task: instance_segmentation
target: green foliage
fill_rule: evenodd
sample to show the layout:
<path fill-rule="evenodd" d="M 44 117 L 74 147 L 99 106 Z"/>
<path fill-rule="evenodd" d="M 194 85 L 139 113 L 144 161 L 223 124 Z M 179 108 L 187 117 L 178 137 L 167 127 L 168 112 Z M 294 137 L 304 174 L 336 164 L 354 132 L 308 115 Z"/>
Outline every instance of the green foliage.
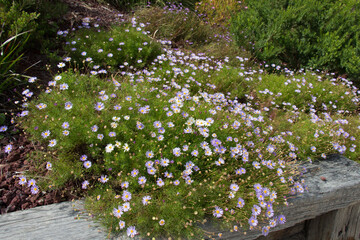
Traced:
<path fill-rule="evenodd" d="M 72 60 L 81 66 L 84 65 L 91 67 L 97 65 L 104 67 L 110 66 L 116 69 L 121 65 L 127 68 L 126 65 L 134 67 L 138 69 L 146 66 L 154 60 L 161 52 L 160 43 L 152 39 L 147 35 L 143 33 L 141 27 L 136 25 L 124 25 L 120 26 L 114 26 L 108 31 L 96 31 L 92 29 L 82 29 L 74 33 L 74 36 L 68 39 L 68 44 L 65 49 L 68 51 Z"/>
<path fill-rule="evenodd" d="M 2 27 L 1 32 L 1 42 L 3 43 L 5 38 L 7 39 L 20 33 L 35 29 L 37 25 L 35 21 L 39 15 L 35 13 L 29 13 L 25 11 L 20 4 L 14 1 L 13 2 L 4 0 L 0 0 L 0 23 Z"/>
<path fill-rule="evenodd" d="M 241 11 L 233 18 L 232 25 L 232 30 L 239 46 L 245 46 L 247 50 L 252 52 L 257 59 L 271 63 L 280 64 L 285 64 L 292 68 L 309 67 L 334 71 L 341 73 L 346 73 L 355 79 L 358 79 L 360 64 L 360 49 L 359 44 L 360 40 L 359 36 L 360 28 L 359 20 L 360 12 L 360 3 L 355 0 L 337 1 L 333 0 L 319 1 L 312 0 L 298 1 L 291 1 L 283 0 L 271 1 L 261 0 L 259 1 L 245 1 L 244 4 L 248 8 Z"/>

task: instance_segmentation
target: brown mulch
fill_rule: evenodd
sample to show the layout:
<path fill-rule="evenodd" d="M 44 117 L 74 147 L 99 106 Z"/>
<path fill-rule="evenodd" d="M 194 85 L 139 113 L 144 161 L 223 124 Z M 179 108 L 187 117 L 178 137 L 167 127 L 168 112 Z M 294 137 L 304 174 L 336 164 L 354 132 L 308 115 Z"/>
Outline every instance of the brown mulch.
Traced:
<path fill-rule="evenodd" d="M 19 177 L 34 170 L 34 166 L 28 156 L 28 154 L 41 146 L 28 140 L 20 130 L 16 133 L 12 132 L 15 126 L 10 126 L 5 135 L 0 141 L 0 214 L 27 209 L 39 206 L 66 201 L 78 198 L 78 196 L 72 194 L 71 190 L 74 186 L 69 185 L 59 190 L 54 190 L 46 192 L 42 192 L 42 188 L 36 195 L 31 194 L 30 187 L 19 184 Z M 64 15 L 64 19 L 67 23 L 67 28 L 70 29 L 83 21 L 84 18 L 88 18 L 92 23 L 97 23 L 103 26 L 108 26 L 117 22 L 121 22 L 127 15 L 116 10 L 109 5 L 104 4 L 100 4 L 95 0 L 90 0 L 86 1 L 80 0 L 61 0 L 68 5 L 68 13 Z M 27 53 L 23 61 L 23 69 L 39 61 L 25 75 L 38 77 L 39 81 L 37 83 L 39 86 L 44 85 L 51 79 L 51 75 L 45 71 L 47 62 L 47 58 L 34 50 L 34 52 Z M 21 93 L 23 89 L 15 90 L 14 96 L 5 97 L 10 99 L 3 99 L 2 108 L 14 112 L 14 101 L 19 100 L 17 96 L 22 95 L 17 93 Z M 12 150 L 8 155 L 3 151 L 4 147 L 10 143 L 14 146 Z M 45 162 L 43 172 L 39 172 L 40 175 L 46 173 Z"/>

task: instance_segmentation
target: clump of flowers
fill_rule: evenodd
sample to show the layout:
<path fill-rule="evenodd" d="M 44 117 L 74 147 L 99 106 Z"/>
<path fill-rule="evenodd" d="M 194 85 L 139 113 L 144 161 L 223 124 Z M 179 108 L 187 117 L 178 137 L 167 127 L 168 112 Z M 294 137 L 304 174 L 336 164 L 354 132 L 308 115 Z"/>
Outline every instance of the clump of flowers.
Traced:
<path fill-rule="evenodd" d="M 122 70 L 129 68 L 134 69 L 142 68 L 152 62 L 161 52 L 161 48 L 159 43 L 151 39 L 148 34 L 144 29 L 145 25 L 142 23 L 137 23 L 135 18 L 133 18 L 131 24 L 124 24 L 117 26 L 113 26 L 108 30 L 104 30 L 89 28 L 83 28 L 71 34 L 65 36 L 67 41 L 66 44 L 66 48 L 69 54 L 64 60 L 70 63 L 74 63 L 81 66 L 86 66 L 90 69 L 90 73 L 94 75 L 107 73 L 109 67 Z M 61 89 L 64 90 L 68 87 L 64 83 Z M 63 63 L 59 68 L 65 66 L 65 63 Z"/>

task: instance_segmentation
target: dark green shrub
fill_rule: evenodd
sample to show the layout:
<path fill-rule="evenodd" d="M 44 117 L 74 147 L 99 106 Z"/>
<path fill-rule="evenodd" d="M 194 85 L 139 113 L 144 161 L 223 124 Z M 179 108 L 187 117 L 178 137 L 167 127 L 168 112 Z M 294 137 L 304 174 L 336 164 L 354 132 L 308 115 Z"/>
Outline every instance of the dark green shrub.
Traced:
<path fill-rule="evenodd" d="M 331 0 L 319 1 L 313 0 L 293 1 L 283 0 L 269 1 L 265 0 L 251 1 L 245 1 L 247 9 L 245 8 L 234 17 L 232 23 L 232 30 L 235 34 L 236 40 L 239 46 L 245 46 L 248 50 L 252 52 L 257 59 L 267 61 L 271 63 L 279 64 L 283 63 L 293 68 L 309 67 L 345 73 L 354 78 L 358 77 L 360 70 L 360 48 L 359 44 L 360 40 L 359 36 L 360 28 L 360 3 L 355 0 L 349 0 L 341 1 Z"/>

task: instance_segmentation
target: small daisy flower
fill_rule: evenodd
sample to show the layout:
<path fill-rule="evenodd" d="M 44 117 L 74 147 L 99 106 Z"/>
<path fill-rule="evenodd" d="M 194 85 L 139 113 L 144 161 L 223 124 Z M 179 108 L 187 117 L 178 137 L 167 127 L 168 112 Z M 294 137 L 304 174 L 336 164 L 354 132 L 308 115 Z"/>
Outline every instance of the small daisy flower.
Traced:
<path fill-rule="evenodd" d="M 82 155 L 80 158 L 81 161 L 86 161 L 87 159 L 87 155 Z"/>
<path fill-rule="evenodd" d="M 92 132 L 97 132 L 98 131 L 98 127 L 99 126 L 95 125 L 91 127 Z"/>
<path fill-rule="evenodd" d="M 0 132 L 4 132 L 7 131 L 8 127 L 6 126 L 1 126 L 0 128 Z"/>
<path fill-rule="evenodd" d="M 61 62 L 57 65 L 58 68 L 62 68 L 65 67 L 65 63 Z"/>
<path fill-rule="evenodd" d="M 50 136 L 50 132 L 51 131 L 47 130 L 43 132 L 42 131 L 41 136 L 44 138 L 46 138 Z"/>
<path fill-rule="evenodd" d="M 124 152 L 128 152 L 130 149 L 130 148 L 126 142 L 123 147 Z"/>
<path fill-rule="evenodd" d="M 67 90 L 69 86 L 67 85 L 69 84 L 64 83 L 60 85 L 60 90 Z"/>
<path fill-rule="evenodd" d="M 249 220 L 250 221 L 248 221 L 250 226 L 253 227 L 257 226 L 258 222 L 258 221 L 255 216 L 251 216 Z"/>
<path fill-rule="evenodd" d="M 35 186 L 36 184 L 36 183 L 35 179 L 30 179 L 28 182 L 28 187 Z"/>
<path fill-rule="evenodd" d="M 114 208 L 113 211 L 114 216 L 118 218 L 120 218 L 123 213 L 123 210 L 121 206 L 118 206 L 118 208 Z"/>
<path fill-rule="evenodd" d="M 66 102 L 65 104 L 65 108 L 66 110 L 70 110 L 73 106 L 74 105 L 70 102 Z"/>
<path fill-rule="evenodd" d="M 238 198 L 237 205 L 237 207 L 241 208 L 244 207 L 245 203 L 245 202 L 242 198 Z"/>
<path fill-rule="evenodd" d="M 125 222 L 121 220 L 120 219 L 119 224 L 120 229 L 123 229 L 125 226 Z"/>
<path fill-rule="evenodd" d="M 135 169 L 134 168 L 131 172 L 131 176 L 134 177 L 135 177 L 139 174 L 139 170 Z"/>
<path fill-rule="evenodd" d="M 34 195 L 38 193 L 39 191 L 39 190 L 38 186 L 35 185 L 31 187 L 31 193 Z"/>
<path fill-rule="evenodd" d="M 52 164 L 49 162 L 47 162 L 46 167 L 47 170 L 52 170 Z"/>
<path fill-rule="evenodd" d="M 230 190 L 233 191 L 237 192 L 239 190 L 239 186 L 236 184 L 234 183 L 230 185 Z"/>
<path fill-rule="evenodd" d="M 57 81 L 62 79 L 62 76 L 58 75 L 56 76 L 55 76 L 54 80 Z"/>
<path fill-rule="evenodd" d="M 270 226 L 264 226 L 262 229 L 262 233 L 265 237 L 266 236 L 269 234 Z"/>
<path fill-rule="evenodd" d="M 132 197 L 130 192 L 128 191 L 124 191 L 122 195 L 122 200 L 125 201 L 130 201 Z"/>
<path fill-rule="evenodd" d="M 37 77 L 30 77 L 28 81 L 30 83 L 34 83 L 36 81 Z"/>
<path fill-rule="evenodd" d="M 126 212 L 130 210 L 130 204 L 131 203 L 127 202 L 123 204 L 122 207 L 123 211 Z"/>
<path fill-rule="evenodd" d="M 86 180 L 82 182 L 82 189 L 87 189 L 87 187 L 89 184 L 90 183 Z"/>
<path fill-rule="evenodd" d="M 25 176 L 22 176 L 18 179 L 20 179 L 19 182 L 20 185 L 24 185 L 27 181 Z"/>
<path fill-rule="evenodd" d="M 216 206 L 215 209 L 214 211 L 213 209 L 213 215 L 218 218 L 220 218 L 223 214 L 223 209 L 219 208 L 221 207 Z"/>
<path fill-rule="evenodd" d="M 49 141 L 49 145 L 48 146 L 50 147 L 54 147 L 57 143 L 56 139 L 53 139 Z"/>
<path fill-rule="evenodd" d="M 174 148 L 173 150 L 173 154 L 177 157 L 181 155 L 181 149 L 179 148 Z"/>
<path fill-rule="evenodd" d="M 157 181 L 157 185 L 160 187 L 164 186 L 164 182 L 160 177 Z"/>
<path fill-rule="evenodd" d="M 97 102 L 95 105 L 95 110 L 99 111 L 103 110 L 105 106 L 104 103 L 100 102 Z"/>
<path fill-rule="evenodd" d="M 153 158 L 154 157 L 154 153 L 151 151 L 147 151 L 146 153 L 146 157 L 149 158 Z"/>
<path fill-rule="evenodd" d="M 105 176 L 103 175 L 101 175 L 100 180 L 101 183 L 106 183 L 109 179 L 106 174 Z"/>
<path fill-rule="evenodd" d="M 68 136 L 70 132 L 67 130 L 65 130 L 62 132 L 64 136 Z"/>
<path fill-rule="evenodd" d="M 64 129 L 68 129 L 70 125 L 69 124 L 68 122 L 64 122 L 62 125 L 63 130 Z"/>
<path fill-rule="evenodd" d="M 130 237 L 134 237 L 137 233 L 137 232 L 134 226 L 131 226 L 127 228 L 127 235 Z"/>
<path fill-rule="evenodd" d="M 11 152 L 13 148 L 12 144 L 9 144 L 5 146 L 5 151 L 4 149 L 5 153 L 10 153 Z"/>
<path fill-rule="evenodd" d="M 163 219 L 162 218 L 159 222 L 159 225 L 162 226 L 165 224 L 165 220 Z"/>
<path fill-rule="evenodd" d="M 279 214 L 278 219 L 279 224 L 284 224 L 286 221 L 286 219 L 284 215 L 280 215 Z"/>
<path fill-rule="evenodd" d="M 176 186 L 178 186 L 180 183 L 180 181 L 178 180 L 176 180 L 172 183 Z"/>
<path fill-rule="evenodd" d="M 105 147 L 105 151 L 108 153 L 111 153 L 114 149 L 114 145 L 112 144 L 107 144 L 106 149 Z"/>
<path fill-rule="evenodd" d="M 146 183 L 146 177 L 142 176 L 138 178 L 138 182 L 141 186 L 142 185 Z"/>
<path fill-rule="evenodd" d="M 92 164 L 91 165 L 91 161 L 85 161 L 83 164 L 83 165 L 86 169 L 90 168 Z"/>
<path fill-rule="evenodd" d="M 128 188 L 129 186 L 129 182 L 127 181 L 123 182 L 121 184 L 122 189 L 123 188 Z"/>

